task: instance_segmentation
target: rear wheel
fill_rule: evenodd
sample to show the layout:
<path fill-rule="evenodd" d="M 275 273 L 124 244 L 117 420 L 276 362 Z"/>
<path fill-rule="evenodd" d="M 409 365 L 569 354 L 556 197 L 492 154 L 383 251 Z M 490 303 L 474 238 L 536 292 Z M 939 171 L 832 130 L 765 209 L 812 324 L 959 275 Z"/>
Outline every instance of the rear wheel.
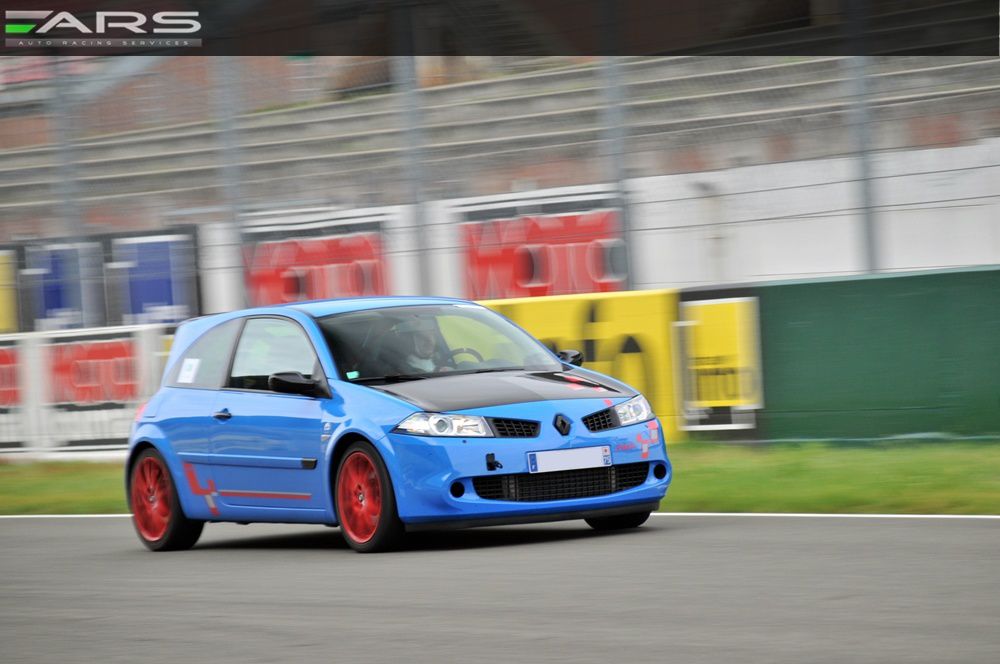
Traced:
<path fill-rule="evenodd" d="M 596 530 L 601 531 L 620 530 L 634 528 L 641 526 L 650 517 L 651 511 L 640 512 L 606 517 L 600 517 L 585 519 L 586 523 Z"/>
<path fill-rule="evenodd" d="M 357 551 L 366 553 L 389 550 L 399 544 L 403 534 L 403 525 L 399 519 L 392 486 L 385 466 L 380 456 L 373 446 L 366 442 L 358 441 L 349 446 L 339 464 L 335 482 L 335 506 L 342 533 L 349 546 Z"/>
<path fill-rule="evenodd" d="M 189 549 L 196 543 L 203 529 L 204 522 L 187 519 L 181 510 L 174 482 L 160 453 L 152 447 L 140 453 L 132 468 L 129 485 L 129 499 L 133 524 L 140 539 L 147 548 L 157 551 Z"/>

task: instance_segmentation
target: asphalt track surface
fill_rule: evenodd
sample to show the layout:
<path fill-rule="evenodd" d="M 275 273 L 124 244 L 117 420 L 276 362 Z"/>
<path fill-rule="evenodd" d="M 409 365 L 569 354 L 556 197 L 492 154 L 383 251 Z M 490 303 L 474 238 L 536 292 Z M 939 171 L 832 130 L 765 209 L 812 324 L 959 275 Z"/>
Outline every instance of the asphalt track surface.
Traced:
<path fill-rule="evenodd" d="M 581 522 L 418 534 L 404 551 L 377 555 L 358 555 L 345 547 L 337 530 L 320 527 L 264 525 L 209 525 L 198 547 L 188 552 L 156 554 L 142 550 L 126 518 L 0 520 L 0 661 L 11 662 L 595 662 L 621 664 L 636 662 L 889 662 L 1000 662 L 1000 521 L 771 518 L 719 516 L 653 516 L 644 528 L 626 533 L 596 535 Z"/>

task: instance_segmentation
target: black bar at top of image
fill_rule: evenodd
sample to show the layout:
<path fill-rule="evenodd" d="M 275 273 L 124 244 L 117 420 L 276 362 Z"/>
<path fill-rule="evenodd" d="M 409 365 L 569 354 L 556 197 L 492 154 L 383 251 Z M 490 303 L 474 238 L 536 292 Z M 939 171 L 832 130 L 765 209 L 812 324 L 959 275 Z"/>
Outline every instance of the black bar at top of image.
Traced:
<path fill-rule="evenodd" d="M 998 55 L 998 2 L 994 0 L 288 0 L 276 1 L 254 0 L 11 0 L 3 6 L 5 33 L 2 54 L 108 55 L 113 54 L 242 55 L 469 55 L 473 56 L 618 55 Z M 193 17 L 201 28 L 183 33 L 163 32 L 186 28 L 176 23 L 179 16 Z M 132 28 L 109 26 L 107 21 L 138 21 Z M 46 28 L 62 11 L 70 14 Z M 104 12 L 133 12 L 112 17 Z M 160 12 L 189 12 L 186 16 Z M 97 29 L 103 19 L 105 31 Z"/>

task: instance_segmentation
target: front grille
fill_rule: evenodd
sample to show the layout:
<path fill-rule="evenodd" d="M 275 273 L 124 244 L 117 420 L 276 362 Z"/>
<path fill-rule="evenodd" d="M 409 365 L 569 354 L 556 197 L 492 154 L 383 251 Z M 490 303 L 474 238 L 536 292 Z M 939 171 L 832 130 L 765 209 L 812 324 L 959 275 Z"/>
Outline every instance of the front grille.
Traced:
<path fill-rule="evenodd" d="M 533 438 L 539 435 L 540 427 L 540 423 L 536 421 L 504 418 L 488 418 L 491 424 L 497 437 L 506 438 Z"/>
<path fill-rule="evenodd" d="M 582 418 L 584 425 L 589 431 L 594 432 L 602 431 L 618 427 L 619 423 L 617 416 L 613 408 L 607 408 L 607 409 L 593 413 Z"/>
<path fill-rule="evenodd" d="M 531 474 L 529 473 L 473 477 L 473 485 L 476 492 L 482 499 L 530 502 L 573 499 L 604 495 L 636 487 L 647 479 L 649 466 L 648 462 L 634 463 L 583 469 Z"/>

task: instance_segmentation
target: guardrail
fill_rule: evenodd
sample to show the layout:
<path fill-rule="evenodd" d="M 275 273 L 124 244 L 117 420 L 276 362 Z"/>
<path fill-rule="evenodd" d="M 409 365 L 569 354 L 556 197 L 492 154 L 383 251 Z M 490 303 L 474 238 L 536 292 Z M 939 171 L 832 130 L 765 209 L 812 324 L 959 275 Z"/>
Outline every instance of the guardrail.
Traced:
<path fill-rule="evenodd" d="M 836 439 L 865 440 L 892 437 L 937 435 L 951 439 L 1000 435 L 1000 267 L 674 290 L 630 291 L 484 301 L 485 305 L 514 320 L 552 349 L 575 349 L 584 353 L 585 367 L 617 377 L 645 393 L 661 420 L 668 443 L 691 437 L 732 440 Z M 173 331 L 169 326 L 150 325 L 0 336 L 0 451 L 120 449 L 125 444 L 136 406 L 156 391 Z"/>
<path fill-rule="evenodd" d="M 58 448 L 102 449 L 124 446 L 137 406 L 157 389 L 167 353 L 171 327 L 148 325 L 0 335 L 0 450 L 50 450 Z"/>

